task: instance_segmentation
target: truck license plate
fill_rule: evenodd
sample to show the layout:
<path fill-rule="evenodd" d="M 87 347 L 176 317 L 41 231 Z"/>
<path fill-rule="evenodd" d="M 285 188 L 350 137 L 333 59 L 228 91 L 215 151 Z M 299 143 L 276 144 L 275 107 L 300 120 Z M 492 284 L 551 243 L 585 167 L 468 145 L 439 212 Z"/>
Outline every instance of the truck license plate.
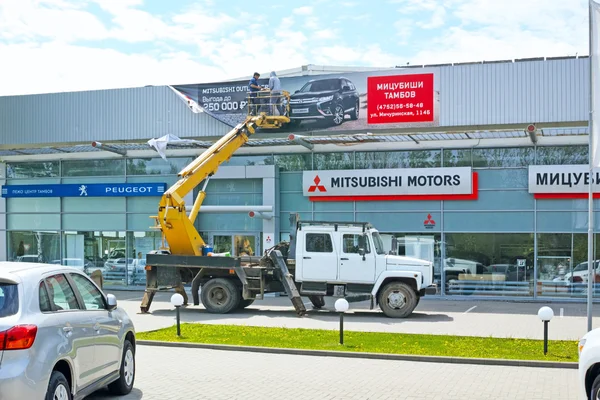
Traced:
<path fill-rule="evenodd" d="M 291 111 L 295 114 L 301 114 L 305 113 L 304 114 L 309 112 L 308 108 L 301 108 L 299 109 L 294 109 Z"/>

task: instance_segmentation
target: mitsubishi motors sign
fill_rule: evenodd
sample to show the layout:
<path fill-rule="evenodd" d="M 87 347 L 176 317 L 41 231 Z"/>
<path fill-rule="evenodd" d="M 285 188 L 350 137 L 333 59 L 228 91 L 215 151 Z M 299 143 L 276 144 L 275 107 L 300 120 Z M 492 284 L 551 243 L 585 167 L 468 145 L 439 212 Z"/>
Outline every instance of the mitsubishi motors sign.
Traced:
<path fill-rule="evenodd" d="M 456 167 L 451 168 L 393 169 L 345 170 L 309 171 L 303 171 L 303 193 L 313 201 L 365 201 L 388 200 L 476 200 L 478 191 L 477 176 L 470 167 Z"/>
<path fill-rule="evenodd" d="M 547 165 L 543 166 L 529 166 L 529 193 L 533 194 L 535 199 L 575 199 L 580 198 L 584 199 L 588 198 L 590 178 L 589 169 L 589 165 Z M 594 195 L 595 198 L 600 190 L 600 172 L 596 171 L 592 173 L 592 180 Z"/>

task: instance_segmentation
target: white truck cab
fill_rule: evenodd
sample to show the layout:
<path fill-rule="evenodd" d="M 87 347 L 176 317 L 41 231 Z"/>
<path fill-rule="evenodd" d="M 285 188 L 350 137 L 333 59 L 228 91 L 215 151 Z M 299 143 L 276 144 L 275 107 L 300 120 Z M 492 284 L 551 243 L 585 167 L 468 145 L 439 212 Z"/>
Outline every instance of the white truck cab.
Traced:
<path fill-rule="evenodd" d="M 388 254 L 378 231 L 368 223 L 340 222 L 298 221 L 294 245 L 290 247 L 289 259 L 295 258 L 295 278 L 301 295 L 308 295 L 315 306 L 321 296 L 366 297 L 371 300 L 371 309 L 377 303 L 387 317 L 405 317 L 411 314 L 423 294 L 436 294 L 436 287 L 433 283 L 433 263 L 425 260 Z"/>

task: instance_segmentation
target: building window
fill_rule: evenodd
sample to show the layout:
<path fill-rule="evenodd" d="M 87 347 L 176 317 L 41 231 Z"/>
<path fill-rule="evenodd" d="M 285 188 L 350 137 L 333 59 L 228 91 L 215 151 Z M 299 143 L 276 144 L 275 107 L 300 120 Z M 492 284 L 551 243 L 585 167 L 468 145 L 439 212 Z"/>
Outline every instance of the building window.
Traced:
<path fill-rule="evenodd" d="M 170 158 L 166 161 L 161 158 L 150 158 L 128 159 L 126 163 L 127 175 L 176 175 L 192 161 L 193 157 L 186 157 L 184 158 Z"/>
<path fill-rule="evenodd" d="M 420 150 L 416 151 L 405 151 L 383 152 L 357 152 L 355 157 L 357 169 L 414 168 L 432 168 L 441 166 L 441 150 Z"/>
<path fill-rule="evenodd" d="M 472 149 L 473 167 L 477 168 L 510 167 L 526 167 L 534 163 L 535 153 L 534 148 L 501 148 L 479 149 Z"/>
<path fill-rule="evenodd" d="M 106 160 L 64 160 L 62 163 L 62 176 L 67 177 L 94 176 L 112 176 L 125 175 L 125 161 L 122 159 L 110 159 Z"/>
<path fill-rule="evenodd" d="M 448 149 L 444 150 L 443 157 L 443 167 L 472 167 L 472 154 L 471 149 Z"/>
<path fill-rule="evenodd" d="M 549 146 L 537 147 L 536 164 L 541 165 L 565 165 L 588 164 L 589 162 L 588 158 L 589 156 L 588 146 L 583 145 L 581 146 Z"/>
<path fill-rule="evenodd" d="M 148 232 L 126 232 L 126 238 L 127 248 L 132 259 L 129 267 L 127 283 L 129 285 L 140 286 L 146 286 L 146 257 L 148 253 L 154 250 L 159 250 L 167 246 L 166 242 L 163 243 L 161 232 L 155 231 Z"/>
<path fill-rule="evenodd" d="M 445 235 L 446 256 L 443 268 L 445 275 L 446 294 L 450 295 L 519 296 L 529 297 L 533 295 L 534 267 L 534 239 L 532 233 L 454 233 Z"/>
<path fill-rule="evenodd" d="M 5 176 L 10 179 L 37 178 L 41 178 L 60 177 L 60 161 L 49 161 L 47 162 L 35 162 L 13 163 L 8 163 L 6 166 L 7 171 Z"/>
<path fill-rule="evenodd" d="M 58 232 L 8 231 L 8 243 L 7 256 L 9 261 L 26 262 L 38 262 L 60 264 L 60 237 Z"/>
<path fill-rule="evenodd" d="M 246 155 L 242 156 L 234 156 L 226 163 L 222 165 L 227 166 L 247 166 L 270 165 L 274 165 L 274 159 L 273 155 L 263 155 L 249 156 Z"/>
<path fill-rule="evenodd" d="M 275 164 L 279 167 L 281 171 L 297 171 L 312 170 L 312 154 L 291 154 L 287 155 L 275 155 Z"/>
<path fill-rule="evenodd" d="M 133 250 L 127 252 L 125 232 L 68 231 L 63 233 L 63 239 L 62 264 L 81 268 L 87 275 L 91 275 L 94 271 L 98 270 L 102 272 L 104 283 L 110 285 L 126 285 L 131 283 L 134 255 Z"/>
<path fill-rule="evenodd" d="M 342 153 L 330 153 L 314 154 L 314 170 L 339 170 L 354 169 L 354 153 Z"/>

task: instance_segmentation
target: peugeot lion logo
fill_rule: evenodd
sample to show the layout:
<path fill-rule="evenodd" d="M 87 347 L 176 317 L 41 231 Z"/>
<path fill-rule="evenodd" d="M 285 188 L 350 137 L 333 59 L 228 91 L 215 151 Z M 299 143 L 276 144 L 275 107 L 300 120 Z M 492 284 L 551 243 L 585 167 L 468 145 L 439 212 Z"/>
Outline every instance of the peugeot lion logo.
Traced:
<path fill-rule="evenodd" d="M 88 196 L 87 191 L 87 186 L 85 185 L 81 185 L 78 189 L 80 193 L 80 196 Z"/>

